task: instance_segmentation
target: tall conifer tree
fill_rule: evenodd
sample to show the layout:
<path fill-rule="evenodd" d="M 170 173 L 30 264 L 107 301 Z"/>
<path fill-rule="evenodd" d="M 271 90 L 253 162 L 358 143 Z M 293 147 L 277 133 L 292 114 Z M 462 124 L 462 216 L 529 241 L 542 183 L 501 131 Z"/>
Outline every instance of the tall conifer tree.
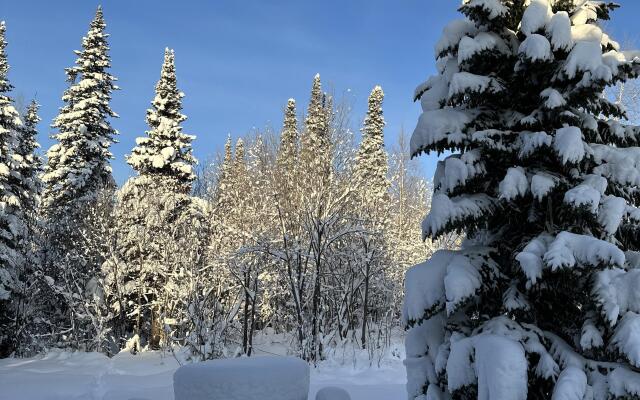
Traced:
<path fill-rule="evenodd" d="M 177 278 L 186 268 L 194 268 L 200 260 L 192 258 L 201 254 L 193 248 L 199 248 L 204 238 L 200 237 L 198 227 L 204 219 L 204 211 L 190 195 L 194 178 L 193 165 L 197 162 L 192 154 L 191 142 L 196 137 L 182 133 L 181 123 L 187 118 L 181 113 L 183 93 L 177 88 L 174 51 L 166 48 L 160 78 L 156 86 L 156 95 L 147 114 L 147 122 L 150 128 L 146 137 L 136 139 L 137 145 L 127 159 L 138 175 L 130 179 L 119 193 L 119 204 L 117 212 L 118 261 L 105 264 L 105 270 L 112 300 L 113 309 L 119 317 L 114 320 L 120 339 L 130 339 L 129 347 L 136 352 L 146 345 L 154 349 L 169 343 L 175 329 L 187 329 L 187 325 L 181 325 L 186 306 L 181 297 L 180 282 Z"/>
<path fill-rule="evenodd" d="M 331 172 L 330 143 L 327 115 L 325 107 L 325 96 L 322 90 L 320 76 L 318 73 L 314 78 L 307 113 L 305 120 L 305 128 L 301 140 L 301 153 L 300 158 L 302 163 L 308 165 L 309 173 L 318 180 L 313 184 L 319 183 L 322 186 L 327 184 Z"/>
<path fill-rule="evenodd" d="M 386 193 L 389 185 L 387 176 L 388 170 L 388 159 L 384 146 L 384 129 L 385 123 L 382 108 L 382 104 L 384 97 L 384 93 L 379 85 L 372 90 L 368 100 L 368 109 L 362 130 L 362 140 L 356 156 L 356 163 L 355 172 L 358 185 L 365 194 L 365 197 L 372 200 L 381 200 Z"/>
<path fill-rule="evenodd" d="M 294 99 L 289 99 L 285 109 L 283 126 L 280 138 L 280 143 L 277 160 L 282 173 L 287 175 L 291 175 L 297 159 L 299 135 L 298 132 L 298 124 L 296 112 L 296 103 Z"/>
<path fill-rule="evenodd" d="M 25 207 L 32 212 L 35 212 L 41 191 L 40 175 L 43 167 L 42 159 L 36 152 L 40 146 L 37 140 L 37 124 L 41 121 L 38 112 L 40 106 L 34 99 L 29 105 L 24 116 L 24 126 L 18 136 L 16 152 L 23 161 L 20 173 L 22 180 L 23 194 Z"/>
<path fill-rule="evenodd" d="M 109 35 L 105 31 L 106 26 L 102 10 L 99 6 L 86 36 L 82 42 L 82 50 L 76 51 L 77 59 L 74 67 L 67 68 L 66 72 L 70 86 L 65 92 L 62 98 L 65 104 L 54 121 L 53 126 L 59 130 L 53 137 L 57 142 L 47 153 L 48 161 L 43 179 L 45 184 L 44 205 L 48 214 L 52 216 L 70 213 L 86 202 L 95 200 L 101 190 L 114 185 L 109 161 L 112 157 L 110 147 L 117 132 L 110 124 L 109 119 L 118 116 L 110 109 L 111 92 L 119 88 L 113 83 L 117 80 L 108 71 L 111 65 L 107 40 Z"/>
<path fill-rule="evenodd" d="M 110 108 L 112 90 L 118 89 L 115 84 L 116 78 L 109 73 L 111 65 L 105 22 L 102 10 L 99 6 L 86 34 L 82 41 L 82 49 L 76 52 L 75 66 L 65 69 L 69 84 L 62 97 L 64 103 L 53 123 L 58 132 L 51 137 L 57 142 L 47 151 L 47 163 L 42 177 L 43 183 L 42 207 L 45 224 L 44 230 L 46 274 L 51 278 L 51 288 L 56 299 L 49 302 L 52 308 L 49 313 L 51 329 L 60 334 L 50 336 L 56 345 L 72 346 L 93 350 L 102 341 L 99 305 L 101 296 L 99 269 L 104 260 L 103 247 L 106 243 L 101 217 L 110 215 L 111 193 L 114 187 L 110 163 L 112 156 L 110 148 L 117 133 L 110 123 L 110 118 L 118 117 Z"/>
<path fill-rule="evenodd" d="M 129 164 L 141 175 L 156 175 L 169 176 L 175 179 L 184 189 L 188 193 L 195 178 L 193 167 L 195 160 L 192 154 L 191 142 L 195 137 L 183 133 L 181 124 L 187 117 L 181 113 L 183 93 L 178 90 L 175 69 L 175 56 L 173 50 L 166 49 L 160 79 L 156 86 L 156 96 L 152 103 L 152 108 L 147 111 L 147 123 L 151 129 L 147 133 L 147 137 L 137 139 L 137 145 L 128 158 Z"/>
<path fill-rule="evenodd" d="M 20 240 L 25 236 L 25 226 L 23 216 L 23 205 L 21 197 L 20 182 L 22 178 L 20 174 L 20 169 L 23 165 L 22 161 L 15 153 L 19 133 L 23 128 L 23 123 L 17 111 L 9 94 L 12 89 L 8 76 L 9 68 L 6 51 L 7 43 L 5 39 L 6 26 L 3 20 L 0 24 L 0 357 L 10 354 L 15 348 L 16 309 L 15 305 L 20 288 L 19 274 L 25 259 L 20 248 Z"/>
<path fill-rule="evenodd" d="M 450 151 L 454 153 L 439 163 L 434 180 L 435 190 L 431 211 L 422 224 L 424 236 L 434 238 L 456 231 L 467 234 L 460 251 L 438 251 L 429 261 L 412 268 L 406 275 L 407 366 L 410 398 L 449 399 L 626 399 L 639 398 L 640 303 L 636 294 L 640 279 L 638 267 L 638 206 L 640 128 L 625 124 L 625 110 L 603 97 L 605 87 L 637 77 L 640 70 L 639 54 L 625 52 L 600 28 L 616 5 L 601 1 L 565 0 L 464 0 L 460 10 L 467 18 L 449 24 L 436 47 L 438 73 L 416 89 L 423 111 L 411 140 L 411 154 Z"/>
<path fill-rule="evenodd" d="M 22 218 L 24 222 L 24 230 L 19 242 L 19 251 L 23 258 L 23 264 L 19 271 L 20 292 L 14 303 L 16 311 L 15 331 L 16 349 L 18 355 L 27 355 L 39 350 L 41 345 L 35 336 L 40 328 L 37 324 L 41 317 L 43 287 L 42 274 L 42 261 L 41 253 L 42 249 L 39 208 L 41 189 L 40 175 L 42 171 L 42 160 L 36 152 L 39 147 L 37 140 L 37 125 L 40 121 L 38 114 L 39 104 L 34 100 L 29 104 L 24 115 L 24 124 L 18 132 L 14 154 L 14 158 L 18 162 L 17 171 L 19 175 L 17 186 L 22 207 Z"/>

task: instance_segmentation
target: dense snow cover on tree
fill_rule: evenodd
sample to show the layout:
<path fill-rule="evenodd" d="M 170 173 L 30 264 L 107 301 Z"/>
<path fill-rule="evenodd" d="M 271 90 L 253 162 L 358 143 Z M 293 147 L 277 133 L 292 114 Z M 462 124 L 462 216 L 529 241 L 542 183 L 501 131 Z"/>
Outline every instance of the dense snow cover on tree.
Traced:
<path fill-rule="evenodd" d="M 0 356 L 26 353 L 34 341 L 32 337 L 31 325 L 36 318 L 33 311 L 34 296 L 38 293 L 36 286 L 41 269 L 40 260 L 38 256 L 38 224 L 37 209 L 40 192 L 40 178 L 41 162 L 35 152 L 38 147 L 36 125 L 39 121 L 37 104 L 32 101 L 23 116 L 19 114 L 10 95 L 12 87 L 8 79 L 9 66 L 6 51 L 7 44 L 5 40 L 6 26 L 4 22 L 0 22 Z"/>
<path fill-rule="evenodd" d="M 24 262 L 24 255 L 20 250 L 20 241 L 25 238 L 26 228 L 24 217 L 23 191 L 21 187 L 22 177 L 19 171 L 24 168 L 25 162 L 16 152 L 20 135 L 23 130 L 23 122 L 13 103 L 13 99 L 9 96 L 12 86 L 8 79 L 9 66 L 5 49 L 7 45 L 5 38 L 6 26 L 3 20 L 0 24 L 0 356 L 10 354 L 15 346 L 15 331 L 12 327 L 15 323 L 15 311 L 21 289 L 20 275 Z"/>
<path fill-rule="evenodd" d="M 160 79 L 156 87 L 156 96 L 152 102 L 153 108 L 147 111 L 147 122 L 151 129 L 147 133 L 147 137 L 137 139 L 136 146 L 127 160 L 130 165 L 141 174 L 162 174 L 174 176 L 184 183 L 189 183 L 195 179 L 192 166 L 196 162 L 192 155 L 191 142 L 195 137 L 182 133 L 181 123 L 187 118 L 179 112 L 182 108 L 181 99 L 185 95 L 178 90 L 175 72 L 175 56 L 173 50 L 166 49 Z"/>
<path fill-rule="evenodd" d="M 65 343 L 74 343 L 74 347 L 90 349 L 100 348 L 107 330 L 100 317 L 104 311 L 101 304 L 102 292 L 99 270 L 104 258 L 108 225 L 107 218 L 111 215 L 113 182 L 110 163 L 111 156 L 110 147 L 117 132 L 110 126 L 110 118 L 118 116 L 110 109 L 111 92 L 118 88 L 113 82 L 117 79 L 107 72 L 111 66 L 106 28 L 102 10 L 99 6 L 86 34 L 82 41 L 82 50 L 76 51 L 75 66 L 66 69 L 69 86 L 61 97 L 64 103 L 52 125 L 57 131 L 52 137 L 56 142 L 47 152 L 47 161 L 42 178 L 43 183 L 42 208 L 43 274 L 39 278 L 43 291 L 40 295 L 40 307 L 46 309 L 38 319 L 38 334 L 46 337 L 49 344 L 64 346 Z"/>
<path fill-rule="evenodd" d="M 111 312 L 109 316 L 116 341 L 128 340 L 127 348 L 138 352 L 144 345 L 156 349 L 167 342 L 167 337 L 186 334 L 189 285 L 191 279 L 198 279 L 194 272 L 202 262 L 204 247 L 203 226 L 207 207 L 190 195 L 195 159 L 192 155 L 191 141 L 195 138 L 182 133 L 180 124 L 187 117 L 180 113 L 182 107 L 181 100 L 184 95 L 177 88 L 174 51 L 166 49 L 160 79 L 156 87 L 156 95 L 152 103 L 153 108 L 147 111 L 147 122 L 151 128 L 145 137 L 136 139 L 137 145 L 127 160 L 139 176 L 131 177 L 118 194 L 115 218 L 114 249 L 102 268 L 105 279 L 106 299 Z"/>
<path fill-rule="evenodd" d="M 436 47 L 438 73 L 416 89 L 416 97 L 424 109 L 411 139 L 411 154 L 451 152 L 435 173 L 433 207 L 423 223 L 423 234 L 433 239 L 450 232 L 466 232 L 461 250 L 437 252 L 429 261 L 413 267 L 406 275 L 406 297 L 403 316 L 408 329 L 406 343 L 409 399 L 585 399 L 636 398 L 640 396 L 640 366 L 638 334 L 640 303 L 636 293 L 638 237 L 637 223 L 639 128 L 625 124 L 625 108 L 602 95 L 606 88 L 637 77 L 640 64 L 635 52 L 626 52 L 602 30 L 602 23 L 616 6 L 603 1 L 545 0 L 464 0 L 460 10 L 465 17 L 448 25 Z"/>
<path fill-rule="evenodd" d="M 111 92 L 118 88 L 114 83 L 117 79 L 107 72 L 111 65 L 107 40 L 109 35 L 105 31 L 106 25 L 101 8 L 99 8 L 82 43 L 82 50 L 76 51 L 77 57 L 74 67 L 67 68 L 66 72 L 70 86 L 64 93 L 62 99 L 65 103 L 52 125 L 59 130 L 53 137 L 57 142 L 47 152 L 48 161 L 43 178 L 45 184 L 44 205 L 47 212 L 51 214 L 62 208 L 74 208 L 76 202 L 94 199 L 101 188 L 112 184 L 111 169 L 108 161 L 113 157 L 109 149 L 117 133 L 110 125 L 109 118 L 118 116 L 110 109 Z"/>

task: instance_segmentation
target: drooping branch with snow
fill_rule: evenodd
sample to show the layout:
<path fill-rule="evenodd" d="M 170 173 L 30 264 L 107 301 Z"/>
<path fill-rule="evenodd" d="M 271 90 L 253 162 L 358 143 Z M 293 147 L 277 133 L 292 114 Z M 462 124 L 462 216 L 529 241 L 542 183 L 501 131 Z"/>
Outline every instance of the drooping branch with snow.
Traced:
<path fill-rule="evenodd" d="M 638 246 L 635 207 L 638 201 L 636 175 L 640 128 L 625 123 L 625 109 L 602 95 L 606 88 L 639 76 L 640 60 L 634 52 L 626 52 L 602 30 L 601 24 L 617 6 L 602 1 L 506 0 L 465 0 L 459 10 L 465 17 L 448 25 L 436 47 L 438 73 L 415 90 L 423 111 L 411 140 L 411 154 L 452 152 L 436 170 L 433 207 L 423 223 L 424 237 L 436 238 L 450 232 L 464 232 L 467 237 L 459 251 L 442 251 L 407 272 L 404 320 L 407 327 L 407 364 L 409 399 L 433 398 L 498 399 L 637 398 L 640 394 L 635 326 L 638 306 L 629 283 L 634 281 Z"/>

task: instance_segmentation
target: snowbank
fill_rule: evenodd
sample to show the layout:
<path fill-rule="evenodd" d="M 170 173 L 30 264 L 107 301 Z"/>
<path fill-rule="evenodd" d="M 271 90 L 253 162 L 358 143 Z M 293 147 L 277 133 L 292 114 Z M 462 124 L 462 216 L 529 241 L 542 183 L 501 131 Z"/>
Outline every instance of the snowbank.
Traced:
<path fill-rule="evenodd" d="M 299 359 L 291 357 L 254 357 L 210 361 L 182 366 L 174 373 L 174 392 L 176 400 L 210 400 L 214 399 L 237 400 L 306 400 L 309 392 L 309 381 L 310 377 L 308 364 Z"/>
<path fill-rule="evenodd" d="M 170 354 L 153 351 L 133 355 L 128 352 L 123 352 L 111 358 L 95 353 L 51 351 L 46 355 L 23 359 L 0 359 L 0 400 L 131 400 L 135 399 L 154 400 L 174 400 L 173 375 L 183 357 L 177 352 L 175 358 Z M 393 344 L 372 367 L 368 351 L 347 345 L 339 349 L 327 349 L 327 359 L 319 362 L 317 367 L 312 369 L 309 399 L 313 400 L 320 389 L 327 387 L 340 387 L 347 391 L 353 400 L 393 400 L 406 398 L 406 372 L 402 361 L 404 354 L 403 338 L 398 331 L 398 336 L 394 336 Z M 254 339 L 254 349 L 257 355 L 268 355 L 264 352 L 286 355 L 289 350 L 290 338 L 287 334 L 266 334 L 258 333 Z"/>

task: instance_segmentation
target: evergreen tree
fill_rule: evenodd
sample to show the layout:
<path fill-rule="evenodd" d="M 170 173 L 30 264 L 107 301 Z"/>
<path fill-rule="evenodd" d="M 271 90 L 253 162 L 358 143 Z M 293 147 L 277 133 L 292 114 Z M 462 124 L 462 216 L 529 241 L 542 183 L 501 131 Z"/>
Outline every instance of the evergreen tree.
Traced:
<path fill-rule="evenodd" d="M 325 96 L 322 90 L 320 76 L 318 73 L 314 78 L 307 113 L 305 120 L 305 129 L 301 139 L 301 152 L 300 159 L 303 164 L 308 166 L 309 173 L 318 180 L 312 183 L 315 185 L 326 186 L 331 172 L 330 141 L 327 117 L 327 113 L 325 107 Z M 308 186 L 312 182 L 307 182 Z"/>
<path fill-rule="evenodd" d="M 274 188 L 276 194 L 277 206 L 277 211 L 284 219 L 284 221 L 287 225 L 287 230 L 293 229 L 296 212 L 295 208 L 301 196 L 296 189 L 300 183 L 298 180 L 299 166 L 299 141 L 298 122 L 296 112 L 296 103 L 294 99 L 289 99 L 284 112 L 284 116 L 283 127 L 280 136 L 280 142 L 277 154 L 276 165 L 276 173 L 273 177 L 277 182 Z"/>
<path fill-rule="evenodd" d="M 364 121 L 364 125 L 362 129 L 362 140 L 356 158 L 355 174 L 358 185 L 364 193 L 365 199 L 376 200 L 381 200 L 388 191 L 389 184 L 387 176 L 388 172 L 388 164 L 387 155 L 384 149 L 384 128 L 385 122 L 383 117 L 382 104 L 384 94 L 380 86 L 376 86 L 372 91 L 369 97 L 367 114 Z"/>
<path fill-rule="evenodd" d="M 112 207 L 112 192 L 114 184 L 109 163 L 112 155 L 109 149 L 117 132 L 111 127 L 109 119 L 117 116 L 110 108 L 111 92 L 119 88 L 113 82 L 117 79 L 108 72 L 111 65 L 102 9 L 98 7 L 87 34 L 82 41 L 82 50 L 77 51 L 76 65 L 66 69 L 69 85 L 62 97 L 64 104 L 52 125 L 59 131 L 51 137 L 57 141 L 47 152 L 47 164 L 42 178 L 43 182 L 42 210 L 45 221 L 44 231 L 46 272 L 53 297 L 49 302 L 51 309 L 47 314 L 52 344 L 87 349 L 93 349 L 101 345 L 103 337 L 100 306 L 101 299 L 100 278 L 100 267 L 104 261 L 103 247 L 106 241 L 102 218 L 111 215 L 111 211 L 103 209 Z"/>
<path fill-rule="evenodd" d="M 247 171 L 246 158 L 245 153 L 244 140 L 240 137 L 236 142 L 234 156 L 233 164 L 231 172 L 231 178 L 238 182 L 244 179 Z M 237 189 L 240 189 L 240 185 L 238 185 Z"/>
<path fill-rule="evenodd" d="M 192 154 L 191 143 L 194 137 L 183 133 L 181 124 L 187 117 L 181 114 L 183 93 L 178 90 L 175 69 L 175 56 L 173 50 L 166 49 L 160 79 L 156 86 L 156 96 L 152 103 L 153 108 L 147 111 L 147 123 L 151 129 L 147 133 L 147 137 L 137 139 L 137 145 L 128 158 L 128 162 L 140 175 L 162 175 L 174 177 L 187 191 L 195 178 L 193 170 L 195 159 Z"/>
<path fill-rule="evenodd" d="M 289 99 L 285 109 L 283 126 L 280 138 L 280 144 L 277 158 L 278 164 L 281 174 L 288 176 L 292 176 L 296 162 L 298 150 L 298 123 L 296 113 L 296 103 L 294 99 Z"/>
<path fill-rule="evenodd" d="M 221 259 L 220 255 L 227 249 L 231 239 L 228 236 L 225 226 L 230 214 L 234 207 L 234 202 L 231 185 L 232 181 L 233 159 L 233 151 L 231 137 L 229 134 L 225 143 L 225 147 L 223 159 L 217 170 L 217 179 L 211 214 L 212 218 L 210 223 L 211 227 L 211 241 L 209 247 L 209 258 L 220 272 L 224 269 L 223 263 L 219 262 Z"/>
<path fill-rule="evenodd" d="M 602 1 L 562 0 L 465 0 L 460 10 L 467 18 L 448 25 L 436 47 L 438 74 L 416 89 L 423 111 L 411 141 L 411 154 L 451 151 L 455 153 L 438 164 L 432 208 L 423 223 L 423 234 L 434 239 L 453 231 L 467 233 L 461 251 L 438 251 L 428 262 L 413 267 L 406 275 L 407 366 L 409 398 L 500 399 L 584 399 L 639 398 L 640 337 L 635 332 L 640 323 L 640 305 L 635 296 L 640 277 L 638 266 L 638 163 L 640 128 L 624 124 L 625 111 L 602 95 L 607 87 L 639 76 L 640 60 L 635 53 L 620 52 L 619 45 L 601 30 L 601 24 L 616 6 Z"/>
<path fill-rule="evenodd" d="M 109 149 L 117 132 L 110 125 L 109 118 L 118 116 L 110 109 L 111 91 L 118 89 L 113 82 L 117 79 L 107 72 L 111 65 L 107 40 L 109 35 L 105 33 L 106 24 L 103 17 L 102 9 L 98 7 L 95 17 L 91 23 L 87 36 L 83 38 L 81 51 L 76 51 L 77 56 L 76 66 L 66 69 L 66 74 L 71 85 L 65 92 L 62 98 L 65 103 L 52 125 L 59 130 L 53 137 L 58 143 L 52 146 L 47 153 L 48 161 L 43 179 L 45 184 L 44 199 L 44 206 L 48 215 L 53 216 L 66 213 L 78 209 L 78 205 L 94 200 L 102 189 L 112 186 L 113 182 L 109 160 L 113 157 Z"/>
<path fill-rule="evenodd" d="M 36 210 L 41 192 L 41 187 L 40 176 L 43 164 L 41 158 L 36 152 L 40 146 L 37 141 L 37 125 L 41 120 L 38 115 L 39 105 L 34 99 L 29 105 L 24 116 L 24 126 L 18 136 L 17 147 L 15 153 L 23 160 L 22 167 L 20 174 L 22 178 L 22 192 L 24 207 L 32 213 Z"/>
<path fill-rule="evenodd" d="M 36 152 L 39 147 L 37 140 L 37 125 L 40 120 L 38 113 L 39 105 L 35 100 L 30 103 L 24 115 L 24 125 L 18 132 L 17 143 L 14 156 L 19 163 L 18 170 L 20 177 L 18 188 L 23 209 L 22 217 L 25 225 L 24 234 L 20 237 L 19 250 L 24 262 L 19 274 L 20 285 L 21 289 L 18 300 L 14 302 L 16 309 L 16 330 L 15 334 L 18 354 L 31 354 L 39 349 L 40 344 L 34 337 L 38 330 L 37 323 L 41 309 L 41 298 L 44 288 L 42 280 L 41 229 L 38 206 L 40 201 L 41 187 L 40 174 L 42 170 L 42 160 Z"/>
<path fill-rule="evenodd" d="M 117 334 L 121 340 L 128 339 L 130 350 L 139 351 L 145 344 L 154 349 L 170 344 L 177 330 L 189 329 L 184 320 L 187 307 L 183 284 L 189 281 L 184 274 L 201 265 L 203 239 L 200 235 L 205 211 L 198 201 L 190 196 L 194 176 L 193 167 L 196 161 L 192 154 L 191 143 L 194 137 L 183 133 L 180 125 L 187 117 L 181 114 L 183 94 L 177 88 L 173 51 L 167 49 L 151 110 L 147 110 L 147 122 L 150 128 L 146 137 L 137 139 L 137 145 L 127 159 L 138 175 L 130 179 L 119 193 L 119 203 L 116 215 L 117 223 L 117 257 L 104 265 Z"/>
<path fill-rule="evenodd" d="M 20 250 L 20 240 L 24 237 L 25 231 L 20 188 L 19 184 L 21 180 L 20 169 L 22 165 L 21 160 L 16 156 L 15 151 L 19 131 L 23 129 L 23 123 L 13 104 L 13 99 L 8 95 L 12 88 L 8 78 L 9 66 L 6 53 L 6 42 L 5 37 L 6 27 L 3 20 L 0 24 L 0 357 L 7 356 L 15 350 L 16 309 L 15 304 L 20 289 L 19 274 L 24 261 L 24 257 Z"/>
<path fill-rule="evenodd" d="M 389 183 L 387 178 L 388 168 L 387 154 L 384 148 L 384 120 L 382 106 L 384 94 L 380 86 L 376 86 L 372 91 L 368 100 L 368 109 L 362 130 L 362 139 L 356 156 L 354 178 L 356 182 L 355 198 L 355 207 L 364 232 L 360 235 L 361 243 L 357 250 L 362 253 L 360 259 L 363 282 L 361 334 L 361 345 L 365 349 L 367 338 L 367 327 L 369 316 L 369 305 L 374 294 L 372 290 L 377 289 L 374 281 L 384 270 L 385 261 L 384 256 L 385 252 L 382 234 L 388 222 L 388 195 Z"/>
<path fill-rule="evenodd" d="M 226 195 L 226 189 L 231 175 L 231 171 L 233 164 L 233 153 L 231 136 L 229 135 L 225 143 L 225 147 L 223 159 L 218 172 L 218 182 L 217 182 L 215 198 L 217 208 L 224 208 L 228 206 L 225 195 Z"/>

